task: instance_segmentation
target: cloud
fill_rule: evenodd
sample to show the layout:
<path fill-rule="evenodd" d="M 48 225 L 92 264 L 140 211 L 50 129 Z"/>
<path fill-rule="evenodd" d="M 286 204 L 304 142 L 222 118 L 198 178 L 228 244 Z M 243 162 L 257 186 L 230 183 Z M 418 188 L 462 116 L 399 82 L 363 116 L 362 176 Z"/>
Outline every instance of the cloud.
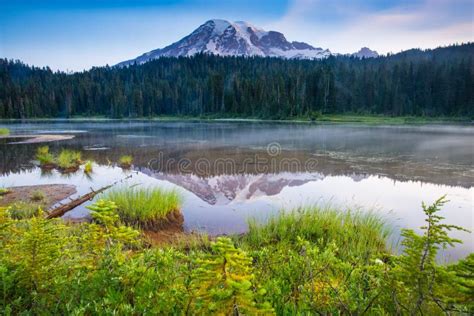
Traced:
<path fill-rule="evenodd" d="M 338 0 L 328 2 L 317 0 L 294 0 L 286 14 L 280 19 L 267 27 L 285 32 L 289 38 L 296 40 L 304 40 L 315 45 L 328 48 L 335 52 L 346 53 L 353 52 L 364 46 L 368 46 L 382 53 L 393 52 L 411 48 L 430 48 L 455 43 L 473 41 L 473 0 L 429 0 L 405 2 L 386 1 L 382 3 L 355 1 L 349 2 Z"/>

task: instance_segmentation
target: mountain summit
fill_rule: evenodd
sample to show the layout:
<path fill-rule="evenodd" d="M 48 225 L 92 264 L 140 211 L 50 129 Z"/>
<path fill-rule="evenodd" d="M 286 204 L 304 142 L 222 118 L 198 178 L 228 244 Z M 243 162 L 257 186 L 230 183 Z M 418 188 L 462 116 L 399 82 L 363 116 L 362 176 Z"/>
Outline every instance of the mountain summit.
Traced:
<path fill-rule="evenodd" d="M 363 47 L 357 52 L 352 54 L 351 56 L 361 58 L 374 58 L 379 57 L 379 54 L 375 51 L 372 50 L 367 47 Z"/>
<path fill-rule="evenodd" d="M 154 50 L 144 54 L 134 59 L 122 62 L 118 66 L 124 66 L 135 63 L 141 64 L 153 59 L 163 56 L 169 57 L 190 56 L 199 53 L 206 53 L 224 56 L 249 56 L 278 57 L 290 59 L 319 59 L 328 57 L 331 53 L 328 49 L 316 48 L 304 42 L 289 42 L 282 33 L 274 31 L 266 31 L 243 21 L 231 22 L 224 20 L 214 19 L 208 21 L 199 27 L 189 35 L 177 42 L 163 48 Z"/>

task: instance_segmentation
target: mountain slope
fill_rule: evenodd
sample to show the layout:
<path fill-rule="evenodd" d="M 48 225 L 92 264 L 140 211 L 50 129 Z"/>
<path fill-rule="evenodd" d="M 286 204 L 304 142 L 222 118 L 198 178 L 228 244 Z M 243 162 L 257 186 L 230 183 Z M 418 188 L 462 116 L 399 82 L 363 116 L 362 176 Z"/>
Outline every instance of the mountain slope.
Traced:
<path fill-rule="evenodd" d="M 215 19 L 208 21 L 199 27 L 189 35 L 179 41 L 161 49 L 157 49 L 144 54 L 134 59 L 123 62 L 117 65 L 123 66 L 135 63 L 141 64 L 148 61 L 162 56 L 169 57 L 191 56 L 197 53 L 206 53 L 224 56 L 249 56 L 278 57 L 292 59 L 319 59 L 328 57 L 331 53 L 328 49 L 316 48 L 306 43 L 300 42 L 289 42 L 282 33 L 274 31 L 266 31 L 243 21 L 231 22 L 224 20 Z"/>

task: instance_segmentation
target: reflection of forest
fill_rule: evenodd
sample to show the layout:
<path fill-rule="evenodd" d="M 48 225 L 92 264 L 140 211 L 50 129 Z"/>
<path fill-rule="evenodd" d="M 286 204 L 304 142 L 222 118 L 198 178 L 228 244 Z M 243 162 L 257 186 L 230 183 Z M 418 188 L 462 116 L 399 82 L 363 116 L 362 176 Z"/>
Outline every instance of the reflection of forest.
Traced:
<path fill-rule="evenodd" d="M 474 182 L 474 173 L 468 166 L 443 164 L 441 163 L 413 161 L 399 157 L 373 157 L 355 156 L 350 153 L 321 152 L 314 154 L 304 151 L 289 151 L 283 150 L 279 156 L 271 156 L 264 150 L 255 150 L 232 147 L 210 148 L 205 149 L 191 146 L 185 149 L 164 151 L 157 147 L 134 147 L 120 146 L 108 149 L 98 147 L 99 150 L 87 150 L 71 141 L 49 143 L 52 152 L 57 152 L 63 147 L 71 148 L 82 151 L 84 159 L 91 159 L 101 164 L 115 163 L 121 155 L 133 153 L 135 168 L 148 173 L 163 173 L 175 175 L 195 175 L 206 178 L 221 175 L 241 175 L 266 173 L 270 174 L 286 172 L 291 173 L 314 173 L 320 176 L 337 175 L 346 175 L 356 179 L 370 175 L 378 175 L 401 181 L 417 181 L 454 186 L 471 187 Z M 24 144 L 10 145 L 0 144 L 2 151 L 0 158 L 0 171 L 3 176 L 13 172 L 30 169 L 35 167 L 33 162 L 36 150 L 40 144 Z"/>

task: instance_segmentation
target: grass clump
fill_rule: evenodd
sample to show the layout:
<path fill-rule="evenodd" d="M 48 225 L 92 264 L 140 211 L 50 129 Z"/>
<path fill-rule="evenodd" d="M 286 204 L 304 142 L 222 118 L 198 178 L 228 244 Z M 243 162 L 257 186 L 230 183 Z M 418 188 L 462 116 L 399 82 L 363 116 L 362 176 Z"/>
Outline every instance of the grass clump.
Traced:
<path fill-rule="evenodd" d="M 179 215 L 179 210 L 181 202 L 181 197 L 175 190 L 167 191 L 160 188 L 150 188 L 124 187 L 112 190 L 105 194 L 105 199 L 112 201 L 118 206 L 118 213 L 122 221 L 133 226 L 151 230 L 156 230 L 173 221 L 178 219 L 175 217 Z"/>
<path fill-rule="evenodd" d="M 93 165 L 92 161 L 88 160 L 85 164 L 84 167 L 84 171 L 87 175 L 88 174 L 92 173 L 93 169 Z"/>
<path fill-rule="evenodd" d="M 11 190 L 6 188 L 0 188 L 0 197 L 7 194 L 11 192 Z"/>
<path fill-rule="evenodd" d="M 127 169 L 128 169 L 132 166 L 133 158 L 131 155 L 124 155 L 119 158 L 119 163 L 120 167 Z"/>
<path fill-rule="evenodd" d="M 49 152 L 49 147 L 47 146 L 42 146 L 37 149 L 36 159 L 40 162 L 40 166 L 45 168 L 48 167 L 54 167 L 55 163 L 53 155 Z"/>
<path fill-rule="evenodd" d="M 63 171 L 74 171 L 78 169 L 81 163 L 81 152 L 65 149 L 63 150 L 62 150 L 57 159 L 57 163 L 59 168 Z"/>
<path fill-rule="evenodd" d="M 20 220 L 23 219 L 29 219 L 38 215 L 40 212 L 41 207 L 37 204 L 20 201 L 14 203 L 9 206 L 8 210 L 11 217 L 11 218 Z"/>
<path fill-rule="evenodd" d="M 10 130 L 7 128 L 0 128 L 0 136 L 8 136 L 10 134 Z"/>
<path fill-rule="evenodd" d="M 30 200 L 36 202 L 40 202 L 45 201 L 46 197 L 45 193 L 43 191 L 39 190 L 36 190 L 32 192 L 30 196 Z"/>
<path fill-rule="evenodd" d="M 242 238 L 242 242 L 251 247 L 256 247 L 260 245 L 269 245 L 276 242 L 290 246 L 297 244 L 300 239 L 307 240 L 325 249 L 330 243 L 334 243 L 344 257 L 357 257 L 368 252 L 375 253 L 385 251 L 386 241 L 391 231 L 381 218 L 375 214 L 358 212 L 346 212 L 328 208 L 321 208 L 313 206 L 297 209 L 288 213 L 282 212 L 276 216 L 270 218 L 266 224 L 260 224 L 254 220 L 249 221 L 249 232 Z"/>

